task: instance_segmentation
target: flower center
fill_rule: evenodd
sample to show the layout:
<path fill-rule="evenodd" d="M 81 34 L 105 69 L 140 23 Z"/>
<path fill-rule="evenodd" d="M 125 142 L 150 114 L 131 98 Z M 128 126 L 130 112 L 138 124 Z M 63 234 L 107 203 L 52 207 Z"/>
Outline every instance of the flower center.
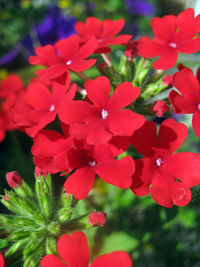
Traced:
<path fill-rule="evenodd" d="M 104 119 L 106 119 L 108 115 L 108 111 L 103 109 L 101 113 L 102 119 L 106 120 Z"/>
<path fill-rule="evenodd" d="M 96 161 L 89 161 L 88 164 L 90 167 L 94 167 L 96 165 Z"/>
<path fill-rule="evenodd" d="M 55 110 L 55 105 L 53 104 L 52 103 L 49 109 L 50 113 L 51 112 Z"/>
<path fill-rule="evenodd" d="M 173 43 L 173 42 L 169 44 L 170 47 L 175 48 L 177 47 L 176 43 Z"/>
<path fill-rule="evenodd" d="M 70 65 L 72 62 L 72 60 L 68 60 L 66 63 L 66 65 Z"/>
<path fill-rule="evenodd" d="M 200 102 L 197 106 L 197 109 L 200 110 Z"/>
<path fill-rule="evenodd" d="M 159 167 L 162 165 L 163 161 L 160 157 L 156 159 L 156 165 Z"/>

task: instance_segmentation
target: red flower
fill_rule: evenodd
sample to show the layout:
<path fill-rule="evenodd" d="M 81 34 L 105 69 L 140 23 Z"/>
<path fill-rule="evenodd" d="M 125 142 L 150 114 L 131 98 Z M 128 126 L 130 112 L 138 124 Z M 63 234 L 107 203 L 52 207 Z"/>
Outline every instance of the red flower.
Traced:
<path fill-rule="evenodd" d="M 85 144 L 84 146 L 74 147 L 67 151 L 66 153 L 69 166 L 72 170 L 76 168 L 76 171 L 68 177 L 64 185 L 66 193 L 73 194 L 76 199 L 83 199 L 87 196 L 91 189 L 94 183 L 96 174 L 105 182 L 113 185 L 122 189 L 125 189 L 130 187 L 132 181 L 131 177 L 134 172 L 135 167 L 133 159 L 129 155 L 119 160 L 114 159 L 113 153 L 111 149 L 109 144 L 94 146 L 96 147 L 90 146 Z"/>
<path fill-rule="evenodd" d="M 147 121 L 142 128 L 135 132 L 132 139 L 133 146 L 142 154 L 146 157 L 142 159 L 135 160 L 136 168 L 133 178 L 133 183 L 131 187 L 132 191 L 138 196 L 142 196 L 146 195 L 150 192 L 153 199 L 159 204 L 169 208 L 173 205 L 182 206 L 188 204 L 191 198 L 191 192 L 189 188 L 198 184 L 200 184 L 200 155 L 190 152 L 172 153 L 179 148 L 184 141 L 187 135 L 187 128 L 183 123 L 178 123 L 172 119 L 167 119 L 161 124 L 158 136 L 156 138 L 157 132 L 156 126 L 153 122 Z"/>
<path fill-rule="evenodd" d="M 55 82 L 52 87 L 52 94 L 47 87 L 42 84 L 38 82 L 34 81 L 30 84 L 21 99 L 21 101 L 12 108 L 12 119 L 16 125 L 24 127 L 28 135 L 32 137 L 34 136 L 42 129 L 47 125 L 54 120 L 59 110 L 61 102 L 71 100 L 75 97 L 76 87 L 75 83 L 69 90 L 70 79 L 69 78 L 66 85 L 61 85 Z"/>
<path fill-rule="evenodd" d="M 120 110 L 130 104 L 139 96 L 140 92 L 139 88 L 135 87 L 129 82 L 124 82 L 118 86 L 111 97 L 109 97 L 110 91 L 110 82 L 108 78 L 103 76 L 101 76 L 93 80 L 89 80 L 85 82 L 85 88 L 87 92 L 87 96 L 90 102 L 84 101 L 72 101 L 65 105 L 59 114 L 60 120 L 66 124 L 70 124 L 70 134 L 76 139 L 86 139 L 88 144 L 92 144 L 96 145 L 106 143 L 114 136 L 131 136 L 134 131 L 143 125 L 145 118 L 129 110 Z"/>
<path fill-rule="evenodd" d="M 2 254 L 0 252 L 0 267 L 4 267 L 5 265 L 4 259 Z"/>
<path fill-rule="evenodd" d="M 95 49 L 97 44 L 95 38 L 90 38 L 87 43 L 81 46 L 79 40 L 76 35 L 59 41 L 55 44 L 55 47 L 51 45 L 36 48 L 35 52 L 36 52 L 37 56 L 32 56 L 28 59 L 31 64 L 42 65 L 50 68 L 39 70 L 35 73 L 40 77 L 45 80 L 50 80 L 57 81 L 59 78 L 59 82 L 64 82 L 69 75 L 69 70 L 76 72 L 81 72 L 89 68 L 95 64 L 96 60 L 92 59 L 85 60 L 92 54 Z"/>
<path fill-rule="evenodd" d="M 6 177 L 8 185 L 13 188 L 15 188 L 19 186 L 20 184 L 21 186 L 22 180 L 22 179 L 20 175 L 17 173 L 19 172 L 14 171 L 6 173 Z"/>
<path fill-rule="evenodd" d="M 200 138 L 200 87 L 199 80 L 196 78 L 191 70 L 187 68 L 183 68 L 180 72 L 175 73 L 173 80 L 174 86 L 178 89 L 181 94 L 180 94 L 174 90 L 170 91 L 169 98 L 171 102 L 174 109 L 175 113 L 180 114 L 193 114 L 192 123 L 193 128 L 197 136 Z"/>
<path fill-rule="evenodd" d="M 107 53 L 111 51 L 109 45 L 117 45 L 125 43 L 127 43 L 132 36 L 126 34 L 115 37 L 115 35 L 119 33 L 122 29 L 123 28 L 125 23 L 124 19 L 120 19 L 116 21 L 113 21 L 109 19 L 102 21 L 94 17 L 88 17 L 86 20 L 85 24 L 82 22 L 77 22 L 75 25 L 75 29 L 81 38 L 82 41 L 85 42 L 91 38 L 93 36 L 96 38 L 98 43 L 94 53 Z"/>
<path fill-rule="evenodd" d="M 65 266 L 72 267 L 89 267 L 89 252 L 89 248 L 86 236 L 83 232 L 76 231 L 72 235 L 66 234 L 60 237 L 57 243 L 57 249 L 59 257 L 50 254 L 43 257 L 41 261 L 41 267 L 67 267 Z M 91 263 L 90 267 L 108 267 L 106 266 L 113 267 L 132 267 L 132 261 L 128 253 L 121 251 L 116 251 L 103 255 L 99 256 Z"/>
<path fill-rule="evenodd" d="M 155 61 L 153 65 L 154 69 L 167 69 L 171 68 L 175 65 L 177 58 L 178 52 L 187 54 L 194 53 L 200 50 L 200 36 L 196 37 L 200 30 L 200 14 L 194 19 L 194 9 L 190 8 L 180 13 L 177 17 L 173 15 L 168 15 L 161 18 L 157 17 L 152 19 L 151 24 L 155 37 L 153 40 L 147 40 L 138 44 L 139 54 L 140 56 L 149 58 L 159 56 L 161 57 Z"/>
<path fill-rule="evenodd" d="M 154 106 L 153 104 L 152 111 L 157 115 L 155 116 L 162 117 L 165 112 L 170 110 L 169 106 L 163 101 L 161 100 L 157 100 L 156 102 L 155 100 Z"/>

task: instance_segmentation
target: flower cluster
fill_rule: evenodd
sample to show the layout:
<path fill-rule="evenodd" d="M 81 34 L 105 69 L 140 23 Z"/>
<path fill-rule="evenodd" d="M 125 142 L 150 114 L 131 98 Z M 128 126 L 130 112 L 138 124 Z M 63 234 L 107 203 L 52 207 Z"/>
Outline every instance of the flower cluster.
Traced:
<path fill-rule="evenodd" d="M 160 125 L 158 133 L 155 123 L 146 119 L 155 115 L 161 117 L 165 111 L 169 115 L 173 112 L 180 114 L 193 113 L 192 125 L 196 134 L 200 139 L 200 101 L 199 70 L 196 78 L 190 69 L 184 66 L 179 67 L 180 71 L 171 76 L 164 76 L 163 71 L 152 71 L 152 61 L 142 58 L 138 60 L 137 53 L 142 57 L 150 58 L 160 56 L 153 64 L 153 68 L 163 70 L 171 68 L 175 65 L 178 53 L 193 53 L 200 50 L 200 16 L 194 17 L 194 12 L 191 8 L 182 12 L 177 16 L 169 15 L 162 18 L 155 18 L 150 22 L 156 37 L 152 40 L 146 37 L 141 38 L 137 41 L 131 40 L 132 36 L 125 34 L 118 35 L 125 23 L 123 19 L 112 21 L 108 19 L 103 21 L 93 17 L 87 18 L 85 23 L 79 21 L 75 25 L 76 34 L 65 39 L 61 39 L 53 45 L 48 45 L 35 48 L 36 55 L 29 58 L 31 64 L 44 66 L 36 72 L 38 77 L 32 80 L 26 89 L 22 90 L 23 86 L 21 80 L 15 76 L 10 76 L 2 82 L 0 96 L 3 100 L 2 111 L 8 115 L 11 125 L 2 127 L 1 140 L 3 139 L 4 131 L 11 128 L 22 128 L 33 140 L 32 152 L 37 171 L 45 175 L 59 173 L 65 176 L 64 190 L 67 196 L 71 195 L 78 200 L 85 199 L 92 189 L 97 176 L 105 182 L 122 189 L 130 188 L 136 196 L 144 196 L 150 193 L 155 202 L 170 209 L 173 205 L 182 206 L 187 205 L 191 199 L 191 193 L 190 188 L 200 184 L 200 155 L 192 152 L 180 152 L 174 153 L 183 143 L 186 138 L 188 130 L 184 123 L 179 123 L 174 119 L 168 118 Z M 41 266 L 82 266 L 87 267 L 89 263 L 89 251 L 86 236 L 81 232 L 75 232 L 71 234 L 62 235 L 58 240 L 57 245 L 58 257 L 50 253 L 42 259 Z M 132 263 L 129 256 L 123 252 L 119 251 L 97 257 L 90 267 L 111 266 L 122 266 L 131 267 Z M 125 54 L 121 58 L 118 72 L 111 61 L 110 54 L 113 45 L 123 45 L 126 49 Z M 96 54 L 101 54 L 105 62 L 97 67 L 101 74 L 92 79 L 88 77 L 84 71 L 96 65 Z M 180 91 L 171 90 L 169 98 L 159 99 L 159 93 L 174 86 Z M 19 178 L 14 172 L 8 175 L 13 186 Z M 105 215 L 101 212 L 97 225 L 105 224 Z M 133 147 L 142 155 L 139 159 L 134 157 Z M 90 217 L 91 225 L 96 225 L 97 218 Z M 78 82 L 74 83 L 75 74 L 79 78 Z M 149 101 L 156 96 L 157 101 L 151 106 L 154 101 Z M 48 226 L 49 232 L 54 233 Z"/>

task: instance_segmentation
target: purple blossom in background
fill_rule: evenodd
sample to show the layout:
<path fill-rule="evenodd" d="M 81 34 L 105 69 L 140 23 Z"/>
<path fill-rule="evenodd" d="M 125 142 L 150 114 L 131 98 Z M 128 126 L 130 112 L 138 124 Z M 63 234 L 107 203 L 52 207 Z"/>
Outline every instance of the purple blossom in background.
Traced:
<path fill-rule="evenodd" d="M 127 5 L 128 9 L 129 12 L 135 15 L 137 15 L 152 16 L 154 14 L 155 10 L 153 4 L 148 2 L 149 1 L 141 0 L 125 0 L 125 4 Z"/>
<path fill-rule="evenodd" d="M 74 28 L 74 23 L 76 22 L 75 18 L 71 17 L 67 17 L 63 15 L 62 10 L 55 6 L 49 6 L 46 11 L 46 15 L 41 22 L 37 24 L 30 30 L 28 35 L 23 38 L 13 49 L 4 55 L 0 59 L 0 65 L 6 64 L 11 61 L 17 56 L 21 53 L 27 58 L 34 53 L 34 49 L 38 46 L 43 46 L 47 44 L 51 44 L 55 43 L 59 39 L 65 38 L 75 33 Z"/>

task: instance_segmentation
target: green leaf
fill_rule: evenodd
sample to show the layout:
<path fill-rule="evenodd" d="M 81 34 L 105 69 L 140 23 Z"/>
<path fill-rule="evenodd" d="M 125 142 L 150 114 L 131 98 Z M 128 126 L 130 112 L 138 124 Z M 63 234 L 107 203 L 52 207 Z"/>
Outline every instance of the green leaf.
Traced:
<path fill-rule="evenodd" d="M 10 244 L 10 242 L 6 240 L 2 239 L 0 239 L 0 249 L 2 249 L 8 247 Z"/>
<path fill-rule="evenodd" d="M 126 233 L 122 232 L 113 232 L 112 234 L 106 237 L 104 241 L 104 245 L 100 252 L 100 254 L 106 254 L 112 252 L 112 251 L 121 250 L 128 252 L 135 249 L 138 246 L 139 242 L 137 239 Z"/>

